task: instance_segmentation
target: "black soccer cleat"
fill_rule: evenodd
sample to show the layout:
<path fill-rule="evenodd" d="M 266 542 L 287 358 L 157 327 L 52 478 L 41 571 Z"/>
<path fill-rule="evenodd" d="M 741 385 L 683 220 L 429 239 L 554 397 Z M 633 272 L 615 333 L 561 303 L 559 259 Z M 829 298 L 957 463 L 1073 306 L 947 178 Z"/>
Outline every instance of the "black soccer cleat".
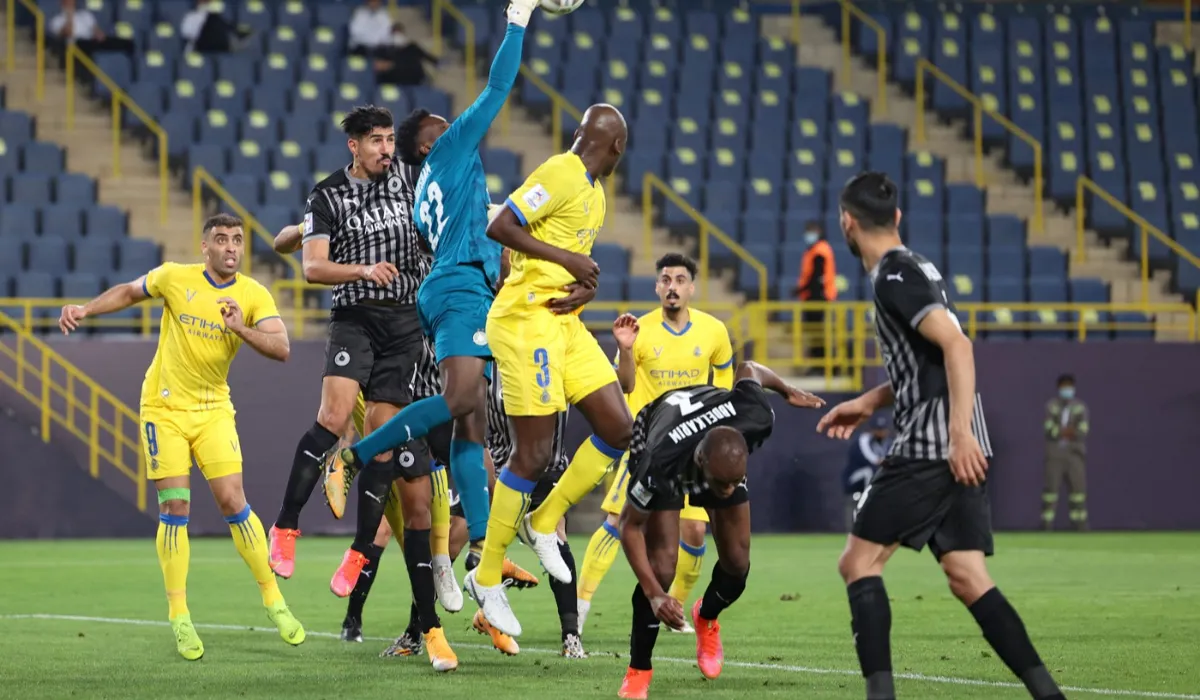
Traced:
<path fill-rule="evenodd" d="M 342 641 L 361 643 L 363 642 L 362 627 L 362 623 L 359 619 L 349 616 L 344 619 L 340 637 Z"/>

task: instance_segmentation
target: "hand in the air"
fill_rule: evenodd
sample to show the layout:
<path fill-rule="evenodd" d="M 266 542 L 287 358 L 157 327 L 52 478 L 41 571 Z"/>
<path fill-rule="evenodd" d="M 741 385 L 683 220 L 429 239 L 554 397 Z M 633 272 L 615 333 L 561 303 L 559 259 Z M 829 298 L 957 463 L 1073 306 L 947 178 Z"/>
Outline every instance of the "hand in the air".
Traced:
<path fill-rule="evenodd" d="M 849 439 L 855 430 L 870 417 L 872 411 L 868 409 L 860 399 L 855 399 L 837 405 L 820 420 L 817 426 L 817 432 L 824 433 L 830 438 L 845 440 Z"/>
<path fill-rule="evenodd" d="M 78 328 L 80 320 L 81 321 L 88 316 L 84 307 L 79 305 L 65 305 L 62 309 L 58 325 L 63 334 L 67 335 Z"/>
<path fill-rule="evenodd" d="M 825 405 L 825 401 L 821 398 L 807 391 L 788 385 L 787 390 L 786 399 L 789 404 L 795 407 L 808 408 L 819 408 Z"/>
<path fill-rule="evenodd" d="M 624 350 L 631 349 L 640 330 L 640 326 L 636 317 L 629 313 L 625 313 L 620 316 L 614 321 L 613 328 L 613 335 L 619 347 Z"/>

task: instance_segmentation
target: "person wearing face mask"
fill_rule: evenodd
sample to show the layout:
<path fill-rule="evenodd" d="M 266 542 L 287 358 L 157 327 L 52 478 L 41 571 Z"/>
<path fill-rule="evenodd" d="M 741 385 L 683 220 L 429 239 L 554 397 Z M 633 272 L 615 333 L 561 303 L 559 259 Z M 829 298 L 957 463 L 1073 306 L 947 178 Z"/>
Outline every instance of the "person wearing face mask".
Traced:
<path fill-rule="evenodd" d="M 822 225 L 816 221 L 809 221 L 805 228 L 804 238 L 807 248 L 803 256 L 796 288 L 796 296 L 800 301 L 818 303 L 812 308 L 804 308 L 801 318 L 810 346 L 809 357 L 818 361 L 825 356 L 824 324 L 827 311 L 820 302 L 831 302 L 837 299 L 835 262 L 832 249 L 825 237 Z"/>
<path fill-rule="evenodd" d="M 1057 507 L 1059 487 L 1065 476 L 1069 494 L 1069 519 L 1076 530 L 1087 530 L 1085 458 L 1086 454 L 1086 439 L 1089 429 L 1089 413 L 1086 404 L 1076 397 L 1074 376 L 1065 373 L 1058 378 L 1056 395 L 1047 402 L 1044 429 L 1046 441 L 1042 521 L 1044 530 L 1052 530 Z"/>

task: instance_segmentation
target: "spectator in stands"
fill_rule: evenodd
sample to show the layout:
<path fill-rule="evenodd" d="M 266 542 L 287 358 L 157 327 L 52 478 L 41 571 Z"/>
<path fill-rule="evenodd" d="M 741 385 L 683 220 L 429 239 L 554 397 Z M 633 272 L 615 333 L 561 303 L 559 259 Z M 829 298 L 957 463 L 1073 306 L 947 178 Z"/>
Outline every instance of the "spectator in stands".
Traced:
<path fill-rule="evenodd" d="M 817 221 L 809 221 L 805 228 L 804 238 L 807 248 L 802 258 L 795 296 L 802 302 L 831 302 L 837 300 L 836 271 L 832 248 L 826 239 L 822 224 Z M 826 311 L 823 305 L 812 308 L 802 308 L 802 320 L 810 349 L 809 357 L 815 360 L 823 360 L 825 353 L 825 335 L 824 331 Z"/>
<path fill-rule="evenodd" d="M 846 522 L 848 531 L 852 526 L 854 514 L 857 505 L 888 452 L 892 441 L 890 416 L 880 413 L 871 417 L 864 431 L 851 443 L 846 466 L 843 472 L 843 481 L 846 498 Z"/>
<path fill-rule="evenodd" d="M 211 53 L 225 53 L 242 48 L 250 32 L 241 30 L 222 15 L 220 5 L 212 0 L 197 0 L 197 6 L 182 18 L 180 26 L 180 35 L 187 42 L 186 50 L 190 52 Z"/>
<path fill-rule="evenodd" d="M 437 64 L 437 59 L 408 37 L 402 24 L 393 22 L 382 0 L 368 0 L 365 4 L 358 7 L 352 16 L 349 28 L 349 44 L 351 53 L 371 57 L 378 83 L 411 86 L 423 84 L 427 78 L 424 63 Z"/>
<path fill-rule="evenodd" d="M 349 26 L 349 47 L 351 52 L 360 55 L 373 55 L 374 51 L 392 44 L 393 23 L 389 12 L 381 0 L 367 0 L 364 4 L 356 8 L 352 14 Z"/>
<path fill-rule="evenodd" d="M 1059 488 L 1065 476 L 1069 493 L 1069 517 L 1076 530 L 1087 530 L 1086 484 L 1085 469 L 1086 439 L 1089 429 L 1089 414 L 1087 406 L 1076 396 L 1074 376 L 1065 373 L 1058 378 L 1056 395 L 1047 402 L 1044 429 L 1046 444 L 1045 469 L 1045 481 L 1042 516 L 1044 529 L 1052 530 L 1057 507 Z"/>
<path fill-rule="evenodd" d="M 67 44 L 73 44 L 86 54 L 91 55 L 98 51 L 115 51 L 127 53 L 133 53 L 133 43 L 127 39 L 111 38 L 107 36 L 90 10 L 77 7 L 77 0 L 62 0 L 61 11 L 50 19 L 49 30 L 52 41 L 57 48 L 64 49 Z"/>

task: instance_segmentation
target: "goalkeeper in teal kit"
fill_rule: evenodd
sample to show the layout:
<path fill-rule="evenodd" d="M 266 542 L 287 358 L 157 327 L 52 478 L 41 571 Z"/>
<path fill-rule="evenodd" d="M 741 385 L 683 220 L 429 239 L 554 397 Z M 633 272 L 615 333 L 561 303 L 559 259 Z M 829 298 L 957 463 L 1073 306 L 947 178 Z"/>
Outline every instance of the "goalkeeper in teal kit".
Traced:
<path fill-rule="evenodd" d="M 418 228 L 433 254 L 434 266 L 418 291 L 418 307 L 425 332 L 433 341 L 443 387 L 443 394 L 413 403 L 341 455 L 347 466 L 358 467 L 406 442 L 422 438 L 435 427 L 454 419 L 454 434 L 450 452 L 450 467 L 467 520 L 471 547 L 466 564 L 470 569 L 477 563 L 489 517 L 488 479 L 483 454 L 486 432 L 486 385 L 490 354 L 485 330 L 487 315 L 499 283 L 501 246 L 486 236 L 489 196 L 478 147 L 507 99 L 520 69 L 525 29 L 538 0 L 513 0 L 507 10 L 507 31 L 492 64 L 488 83 L 478 98 L 453 122 L 418 108 L 397 127 L 397 154 L 406 163 L 422 166 L 416 192 L 414 214 Z M 434 571 L 441 599 L 443 581 L 454 583 L 453 577 Z M 435 570 L 450 563 L 434 561 Z"/>

